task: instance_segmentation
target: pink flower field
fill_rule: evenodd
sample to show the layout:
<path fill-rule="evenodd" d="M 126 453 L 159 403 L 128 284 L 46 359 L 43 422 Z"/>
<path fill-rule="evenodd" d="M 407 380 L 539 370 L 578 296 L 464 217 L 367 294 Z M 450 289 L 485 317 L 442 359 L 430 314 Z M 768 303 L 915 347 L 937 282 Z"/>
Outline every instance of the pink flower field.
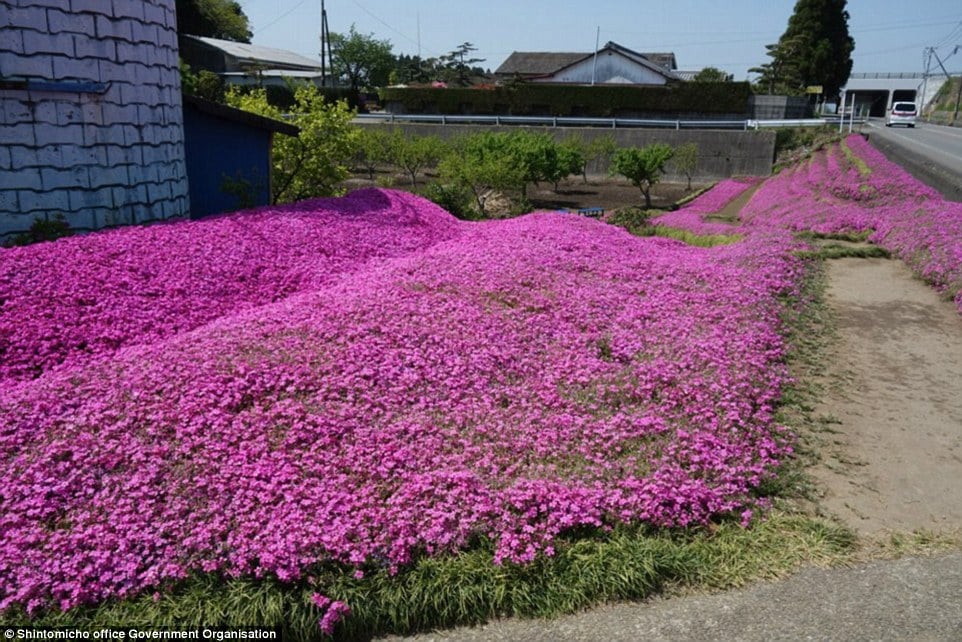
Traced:
<path fill-rule="evenodd" d="M 494 542 L 496 563 L 524 563 L 553 554 L 558 536 L 575 528 L 637 523 L 676 528 L 730 517 L 746 523 L 767 503 L 755 491 L 792 452 L 793 436 L 773 418 L 788 377 L 782 316 L 785 297 L 797 296 L 807 267 L 794 232 L 866 230 L 949 294 L 962 285 L 962 213 L 883 159 L 858 138 L 849 138 L 849 153 L 865 160 L 867 173 L 836 147 L 766 181 L 743 209 L 737 243 L 701 249 L 663 238 L 639 238 L 599 221 L 546 211 L 504 221 L 462 223 L 426 200 L 400 192 L 376 190 L 190 222 L 121 229 L 0 252 L 0 579 L 0 609 L 67 609 L 162 589 L 194 572 L 300 581 L 322 562 L 397 570 L 421 556 L 457 551 L 481 536 Z M 695 227 L 752 184 L 733 180 L 682 209 L 676 223 Z M 326 631 L 350 606 L 314 593 Z"/>
<path fill-rule="evenodd" d="M 729 513 L 746 520 L 757 503 L 752 491 L 789 452 L 789 438 L 773 421 L 773 408 L 786 377 L 776 295 L 793 292 L 801 265 L 776 247 L 747 244 L 707 251 L 664 239 L 640 239 L 603 223 L 549 212 L 484 224 L 460 223 L 424 200 L 400 193 L 369 190 L 349 197 L 192 223 L 121 230 L 3 252 L 5 352 L 11 356 L 0 398 L 0 464 L 5 483 L 0 489 L 0 608 L 69 608 L 144 591 L 196 571 L 297 579 L 322 560 L 397 568 L 420 554 L 455 550 L 479 534 L 496 542 L 496 561 L 526 562 L 552 551 L 552 540 L 567 529 L 641 520 L 666 527 L 701 523 Z M 71 284 L 101 284 L 71 297 Z M 60 333 L 56 342 L 45 341 L 45 327 Z M 48 307 L 37 303 L 46 287 Z"/>
<path fill-rule="evenodd" d="M 723 180 L 682 208 L 659 216 L 653 221 L 657 225 L 685 229 L 700 235 L 725 235 L 737 233 L 729 223 L 705 221 L 705 217 L 719 213 L 732 201 L 759 183 L 761 179 L 741 177 Z"/>
<path fill-rule="evenodd" d="M 853 232 L 871 232 L 869 240 L 885 248 L 904 261 L 923 278 L 947 296 L 953 297 L 962 314 L 962 203 L 946 201 L 934 190 L 918 181 L 859 136 L 849 136 L 842 144 L 832 146 L 813 155 L 809 161 L 792 166 L 764 182 L 740 213 L 740 223 L 736 225 L 707 221 L 704 217 L 722 209 L 728 201 L 747 189 L 741 180 L 724 181 L 686 207 L 655 219 L 656 224 L 688 230 L 697 234 L 749 235 L 773 231 L 811 232 L 826 234 Z"/>

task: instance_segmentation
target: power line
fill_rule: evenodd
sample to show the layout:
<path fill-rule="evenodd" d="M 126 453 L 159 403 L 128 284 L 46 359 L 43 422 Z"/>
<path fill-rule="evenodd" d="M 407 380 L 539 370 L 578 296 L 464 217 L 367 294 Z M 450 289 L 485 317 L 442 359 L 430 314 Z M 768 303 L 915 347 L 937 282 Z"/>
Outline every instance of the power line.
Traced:
<path fill-rule="evenodd" d="M 301 0 L 290 9 L 280 15 L 270 22 L 256 29 L 251 30 L 254 34 L 259 33 L 266 29 L 275 24 L 292 13 L 306 2 L 308 0 Z"/>

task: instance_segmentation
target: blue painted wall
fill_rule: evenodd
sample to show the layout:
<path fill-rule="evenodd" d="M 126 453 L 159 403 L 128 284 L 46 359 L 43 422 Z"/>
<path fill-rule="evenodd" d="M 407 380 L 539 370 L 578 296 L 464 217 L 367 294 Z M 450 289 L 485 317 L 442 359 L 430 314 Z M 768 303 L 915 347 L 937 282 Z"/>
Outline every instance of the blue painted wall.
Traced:
<path fill-rule="evenodd" d="M 186 164 L 189 186 L 191 218 L 198 218 L 211 214 L 236 210 L 244 206 L 267 205 L 270 201 L 269 189 L 271 132 L 245 124 L 218 117 L 184 104 L 184 119 Z M 238 196 L 224 191 L 225 176 L 235 180 L 242 178 L 250 182 L 252 202 L 240 203 Z"/>

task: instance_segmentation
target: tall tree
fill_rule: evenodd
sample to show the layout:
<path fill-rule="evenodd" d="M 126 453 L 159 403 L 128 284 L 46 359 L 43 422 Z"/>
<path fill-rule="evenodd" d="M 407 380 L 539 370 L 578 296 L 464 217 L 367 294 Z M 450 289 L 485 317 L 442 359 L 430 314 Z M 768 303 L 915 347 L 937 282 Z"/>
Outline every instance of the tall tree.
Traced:
<path fill-rule="evenodd" d="M 854 39 L 850 36 L 848 26 L 849 14 L 846 9 L 846 0 L 798 0 L 785 32 L 781 37 L 777 46 L 770 51 L 773 67 L 792 68 L 797 74 L 797 78 L 792 79 L 796 90 L 801 91 L 807 86 L 822 85 L 824 96 L 837 98 L 841 87 L 847 82 L 852 68 L 852 55 L 855 45 Z"/>
<path fill-rule="evenodd" d="M 390 41 L 384 40 L 377 40 L 373 34 L 364 35 L 357 32 L 353 24 L 347 35 L 331 33 L 331 39 L 335 73 L 347 79 L 352 89 L 356 91 L 367 87 L 387 85 L 391 71 L 395 68 L 396 62 Z"/>
<path fill-rule="evenodd" d="M 469 74 L 475 73 L 480 68 L 473 66 L 477 63 L 486 61 L 482 58 L 475 58 L 470 56 L 471 52 L 478 50 L 471 42 L 464 42 L 454 50 L 441 57 L 441 61 L 450 70 L 450 79 L 466 86 L 470 84 Z"/>
<path fill-rule="evenodd" d="M 778 43 L 766 45 L 766 55 L 770 56 L 770 61 L 759 66 L 751 68 L 748 72 L 761 74 L 755 84 L 758 91 L 766 92 L 772 94 L 798 95 L 802 93 L 805 86 L 802 80 L 798 66 L 800 58 L 798 39 L 783 40 Z"/>
<path fill-rule="evenodd" d="M 179 34 L 188 34 L 249 43 L 252 36 L 249 21 L 240 4 L 233 0 L 176 0 L 177 28 Z"/>

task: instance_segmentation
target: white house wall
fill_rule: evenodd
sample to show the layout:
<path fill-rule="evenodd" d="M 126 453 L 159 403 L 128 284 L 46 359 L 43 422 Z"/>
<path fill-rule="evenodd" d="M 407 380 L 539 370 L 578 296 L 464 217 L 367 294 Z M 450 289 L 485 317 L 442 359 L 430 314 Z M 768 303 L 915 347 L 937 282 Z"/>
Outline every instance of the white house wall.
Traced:
<path fill-rule="evenodd" d="M 597 67 L 595 71 L 595 84 L 623 84 L 664 85 L 667 81 L 664 76 L 620 54 L 613 52 L 602 52 L 597 58 Z M 592 80 L 592 71 L 594 63 L 594 57 L 589 58 L 562 70 L 550 78 L 538 79 L 539 82 L 569 83 L 576 84 L 590 84 Z"/>
<path fill-rule="evenodd" d="M 96 229 L 104 226 L 183 216 L 189 212 L 174 0 L 7 0 L 0 32 L 0 76 L 7 84 L 0 96 L 0 236 L 29 229 L 34 220 L 63 215 L 75 229 Z M 31 82 L 25 89 L 15 82 Z"/>

